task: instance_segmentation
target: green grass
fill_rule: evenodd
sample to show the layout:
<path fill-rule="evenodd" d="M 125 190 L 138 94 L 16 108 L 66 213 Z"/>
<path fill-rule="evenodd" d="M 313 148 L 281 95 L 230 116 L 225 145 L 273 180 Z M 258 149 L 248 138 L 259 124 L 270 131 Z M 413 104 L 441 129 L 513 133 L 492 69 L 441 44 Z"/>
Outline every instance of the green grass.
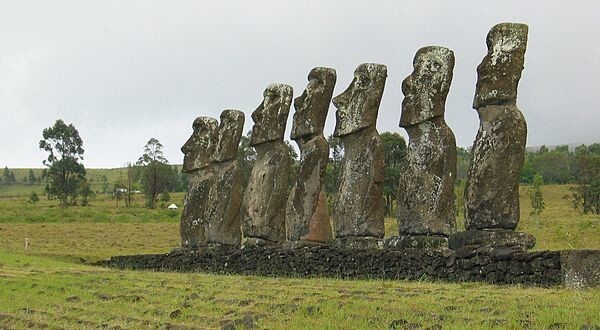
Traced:
<path fill-rule="evenodd" d="M 93 200 L 90 207 L 58 208 L 56 202 L 43 199 L 35 206 L 28 205 L 23 197 L 7 197 L 0 198 L 0 328 L 96 328 L 100 327 L 143 328 L 218 328 L 225 323 L 253 319 L 257 328 L 380 329 L 387 329 L 393 321 L 408 327 L 441 325 L 446 329 L 483 328 L 546 328 L 562 326 L 577 329 L 585 324 L 600 325 L 600 288 L 578 291 L 560 288 L 545 289 L 516 286 L 495 286 L 478 283 L 450 283 L 361 280 L 275 278 L 248 276 L 221 276 L 206 274 L 159 273 L 143 271 L 121 271 L 90 266 L 83 264 L 116 255 L 167 252 L 177 245 L 179 213 L 172 216 L 165 209 L 153 210 L 142 209 L 140 197 L 133 208 L 115 207 L 114 200 L 102 195 Z M 569 193 L 568 186 L 545 186 L 546 210 L 539 216 L 529 216 L 530 209 L 526 186 L 521 191 L 522 218 L 519 229 L 537 235 L 539 249 L 600 248 L 600 220 L 597 216 L 578 214 L 562 196 Z M 395 219 L 386 219 L 386 235 L 396 234 Z M 173 200 L 180 206 L 183 194 L 173 194 Z M 29 240 L 28 250 L 24 249 L 25 237 Z"/>

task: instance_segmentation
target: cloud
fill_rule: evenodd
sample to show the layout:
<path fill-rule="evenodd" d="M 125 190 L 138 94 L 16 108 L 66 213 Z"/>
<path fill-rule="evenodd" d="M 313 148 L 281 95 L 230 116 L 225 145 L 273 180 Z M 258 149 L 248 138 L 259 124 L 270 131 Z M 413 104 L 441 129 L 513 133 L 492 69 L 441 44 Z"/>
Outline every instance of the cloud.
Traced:
<path fill-rule="evenodd" d="M 422 46 L 436 44 L 452 48 L 456 55 L 454 78 L 448 99 L 446 117 L 461 146 L 470 146 L 478 128 L 477 114 L 471 107 L 476 78 L 475 68 L 485 54 L 485 37 L 490 27 L 505 20 L 530 24 L 529 45 L 526 56 L 526 65 L 519 91 L 519 105 L 528 120 L 530 145 L 584 142 L 598 139 L 597 124 L 600 120 L 596 92 L 600 70 L 600 46 L 594 42 L 600 23 L 594 16 L 600 8 L 600 3 L 591 2 L 578 6 L 551 1 L 454 2 L 444 1 L 379 2 L 345 1 L 237 1 L 217 2 L 107 1 L 98 2 L 62 1 L 45 2 L 33 1 L 4 2 L 0 7 L 0 128 L 0 165 L 12 167 L 39 167 L 45 155 L 36 149 L 42 130 L 59 118 L 76 125 L 84 141 L 85 165 L 89 167 L 115 167 L 138 158 L 148 138 L 155 137 L 163 143 L 167 158 L 173 163 L 181 163 L 183 156 L 179 149 L 191 132 L 191 123 L 196 116 L 207 115 L 217 118 L 222 110 L 232 108 L 244 111 L 247 119 L 245 132 L 252 127 L 250 113 L 260 104 L 263 90 L 269 83 L 280 82 L 292 85 L 297 96 L 305 89 L 307 73 L 315 66 L 329 66 L 337 69 L 338 79 L 335 94 L 341 93 L 351 81 L 354 68 L 363 61 L 388 64 L 388 79 L 380 111 L 378 130 L 404 132 L 398 126 L 402 98 L 401 81 L 411 72 L 414 53 Z M 326 126 L 326 135 L 333 131 L 335 116 L 331 107 Z"/>

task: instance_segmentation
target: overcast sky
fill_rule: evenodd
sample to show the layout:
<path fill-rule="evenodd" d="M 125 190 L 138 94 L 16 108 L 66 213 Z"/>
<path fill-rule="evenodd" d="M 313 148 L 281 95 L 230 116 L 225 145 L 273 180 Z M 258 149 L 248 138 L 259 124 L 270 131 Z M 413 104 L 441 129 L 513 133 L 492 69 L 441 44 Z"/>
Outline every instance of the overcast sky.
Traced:
<path fill-rule="evenodd" d="M 446 119 L 461 146 L 471 146 L 478 127 L 477 113 L 471 107 L 476 79 L 476 67 L 486 53 L 485 36 L 493 25 L 500 22 L 524 22 L 530 26 L 525 66 L 519 89 L 518 105 L 528 121 L 528 145 L 600 141 L 600 42 L 600 1 L 501 0 L 441 1 L 247 1 L 80 1 L 0 1 L 0 167 L 41 167 L 46 154 L 37 148 L 43 130 L 60 118 L 76 126 L 84 142 L 86 167 L 118 167 L 139 157 L 147 140 L 154 136 L 163 143 L 166 157 L 172 163 L 182 163 L 180 148 L 189 136 L 193 119 L 201 114 L 218 118 L 222 109 L 241 109 L 246 115 L 245 132 L 253 125 L 249 114 L 261 103 L 263 90 L 269 83 L 278 82 L 293 85 L 295 97 L 305 88 L 308 71 L 317 65 L 336 68 L 338 77 L 334 95 L 341 93 L 349 84 L 356 66 L 364 61 L 388 65 L 388 78 L 378 118 L 378 131 L 405 132 L 398 125 L 402 103 L 401 82 L 412 70 L 412 58 L 419 47 L 439 44 L 454 50 L 456 58 L 454 77 L 446 105 Z M 335 108 L 331 107 L 326 125 L 325 135 L 333 133 Z M 292 108 L 286 136 L 290 132 Z"/>

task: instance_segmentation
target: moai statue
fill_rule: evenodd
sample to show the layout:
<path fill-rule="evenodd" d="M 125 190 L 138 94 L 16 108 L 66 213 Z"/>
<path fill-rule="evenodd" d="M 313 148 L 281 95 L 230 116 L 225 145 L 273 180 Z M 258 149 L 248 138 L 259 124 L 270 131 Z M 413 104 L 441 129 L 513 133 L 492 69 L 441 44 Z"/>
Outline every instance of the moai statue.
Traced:
<path fill-rule="evenodd" d="M 300 151 L 300 166 L 297 178 L 287 202 L 286 215 L 287 241 L 298 241 L 324 243 L 331 240 L 332 232 L 328 214 L 324 180 L 329 154 L 329 146 L 323 132 L 325 122 L 336 81 L 336 70 L 329 68 L 318 67 L 311 70 L 308 76 L 308 84 L 302 95 L 294 100 L 294 107 L 296 111 L 293 118 L 291 137 L 298 144 Z"/>
<path fill-rule="evenodd" d="M 276 244 L 285 240 L 285 212 L 287 197 L 287 190 L 291 159 L 287 145 L 283 141 L 284 133 L 292 99 L 293 87 L 283 84 L 271 84 L 265 89 L 263 102 L 252 114 L 254 124 L 249 145 L 255 148 L 257 155 L 242 202 L 242 228 L 245 239 L 244 246 Z"/>
<path fill-rule="evenodd" d="M 383 93 L 387 76 L 387 67 L 383 64 L 359 64 L 354 73 L 354 78 L 351 84 L 344 92 L 333 99 L 333 103 L 337 109 L 334 136 L 339 137 L 344 149 L 339 185 L 339 189 L 335 198 L 333 215 L 335 239 L 333 244 L 353 248 L 381 248 L 381 239 L 384 235 L 383 176 L 384 159 L 383 144 L 375 126 L 379 107 Z"/>
<path fill-rule="evenodd" d="M 492 27 L 487 36 L 488 52 L 477 69 L 478 78 L 473 106 L 477 111 L 480 119 L 480 126 L 472 149 L 473 155 L 465 188 L 465 226 L 467 231 L 453 235 L 450 241 L 450 247 L 458 247 L 464 245 L 519 245 L 530 249 L 535 243 L 535 238 L 529 234 L 513 232 L 519 221 L 519 186 L 518 179 L 523 165 L 527 131 L 525 119 L 516 105 L 518 84 L 524 65 L 524 58 L 527 42 L 528 27 L 524 24 L 503 23 Z"/>
<path fill-rule="evenodd" d="M 181 245 L 182 249 L 196 249 L 207 245 L 205 233 L 206 215 L 207 202 L 213 182 L 213 172 L 210 165 L 210 160 L 215 148 L 215 134 L 218 124 L 216 119 L 208 117 L 197 117 L 193 123 L 193 133 L 180 150 L 185 154 L 182 171 L 188 176 L 188 189 L 184 201 L 180 224 L 180 229 Z"/>
<path fill-rule="evenodd" d="M 214 181 L 208 198 L 206 236 L 208 245 L 212 247 L 232 247 L 239 246 L 241 241 L 241 231 L 240 210 L 242 198 L 242 171 L 236 159 L 245 119 L 243 112 L 236 110 L 224 110 L 220 117 L 220 124 L 217 131 L 217 141 L 215 150 L 210 160 L 213 174 Z"/>
<path fill-rule="evenodd" d="M 402 88 L 404 96 L 400 126 L 406 129 L 409 136 L 409 144 L 407 157 L 400 171 L 400 178 L 398 194 L 398 217 L 399 237 L 390 239 L 385 243 L 391 246 L 403 248 L 442 248 L 448 246 L 447 236 L 452 233 L 455 227 L 454 200 L 454 185 L 456 173 L 456 147 L 455 136 L 444 120 L 445 104 L 452 79 L 455 60 L 453 51 L 447 48 L 429 45 L 418 50 L 413 61 L 414 71 L 403 81 Z"/>

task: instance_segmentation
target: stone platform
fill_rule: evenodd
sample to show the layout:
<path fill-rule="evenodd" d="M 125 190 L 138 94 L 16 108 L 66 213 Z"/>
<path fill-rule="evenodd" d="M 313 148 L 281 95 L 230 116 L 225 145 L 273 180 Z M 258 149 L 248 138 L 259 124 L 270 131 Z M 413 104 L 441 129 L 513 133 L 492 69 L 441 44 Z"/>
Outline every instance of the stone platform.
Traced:
<path fill-rule="evenodd" d="M 200 252 L 177 251 L 165 254 L 118 256 L 98 263 L 103 266 L 122 269 L 143 269 L 159 271 L 200 272 L 223 274 L 235 274 L 295 277 L 315 277 L 388 279 L 393 280 L 401 279 L 418 280 L 423 279 L 453 282 L 468 281 L 477 281 L 498 284 L 513 284 L 518 283 L 537 286 L 551 286 L 564 285 L 571 287 L 600 286 L 600 280 L 597 270 L 600 263 L 600 250 L 564 251 L 540 251 L 528 252 L 516 247 L 485 247 L 467 246 L 457 250 L 387 249 L 346 249 L 330 246 L 310 246 L 288 249 L 272 246 L 249 248 L 235 251 L 215 250 L 207 250 Z"/>

